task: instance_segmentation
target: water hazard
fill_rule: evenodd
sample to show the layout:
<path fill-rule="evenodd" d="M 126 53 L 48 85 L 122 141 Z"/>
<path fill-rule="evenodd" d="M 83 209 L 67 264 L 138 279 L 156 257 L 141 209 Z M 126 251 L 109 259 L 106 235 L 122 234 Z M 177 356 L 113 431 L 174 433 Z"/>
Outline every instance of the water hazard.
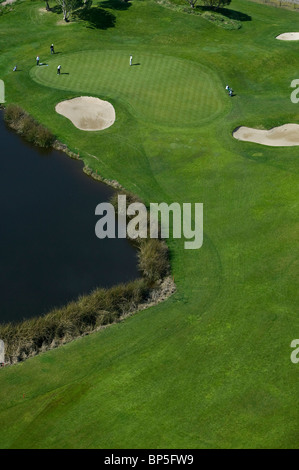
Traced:
<path fill-rule="evenodd" d="M 83 163 L 69 158 L 66 154 L 55 151 L 44 152 L 27 144 L 16 134 L 6 128 L 1 114 L 0 119 L 0 185 L 1 207 L 0 236 L 0 322 L 17 321 L 46 313 L 53 307 L 61 306 L 83 294 L 86 294 L 98 286 L 107 287 L 134 279 L 138 276 L 136 252 L 126 239 L 111 239 L 99 240 L 95 234 L 95 226 L 97 219 L 94 212 L 97 205 L 102 202 L 108 202 L 113 193 L 113 189 L 86 176 L 82 171 Z"/>

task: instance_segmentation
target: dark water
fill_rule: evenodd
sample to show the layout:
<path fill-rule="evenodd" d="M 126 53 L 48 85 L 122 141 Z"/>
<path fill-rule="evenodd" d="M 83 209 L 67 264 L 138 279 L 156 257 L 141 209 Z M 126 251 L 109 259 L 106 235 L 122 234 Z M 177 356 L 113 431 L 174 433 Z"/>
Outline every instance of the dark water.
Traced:
<path fill-rule="evenodd" d="M 1 113 L 0 118 L 0 185 L 1 207 L 0 238 L 0 322 L 17 321 L 44 313 L 54 307 L 62 305 L 99 286 L 108 287 L 121 282 L 126 282 L 138 277 L 136 252 L 126 239 L 110 239 L 100 240 L 95 235 L 95 224 L 99 217 L 95 217 L 95 208 L 97 204 L 108 201 L 113 193 L 113 189 L 86 176 L 82 170 L 84 164 L 69 158 L 66 154 L 55 151 L 45 153 L 27 144 L 13 132 L 5 127 Z"/>

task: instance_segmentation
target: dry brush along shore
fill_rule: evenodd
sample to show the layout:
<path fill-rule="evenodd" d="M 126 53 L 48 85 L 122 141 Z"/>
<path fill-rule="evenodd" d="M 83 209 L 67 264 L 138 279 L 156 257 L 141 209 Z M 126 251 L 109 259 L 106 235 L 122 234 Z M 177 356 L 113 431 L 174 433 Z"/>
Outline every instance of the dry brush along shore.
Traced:
<path fill-rule="evenodd" d="M 5 364 L 9 365 L 19 362 L 43 352 L 60 346 L 73 340 L 121 321 L 137 312 L 153 306 L 169 298 L 176 290 L 174 280 L 170 275 L 169 253 L 166 243 L 160 238 L 154 239 L 135 239 L 133 242 L 138 252 L 138 265 L 142 277 L 129 283 L 115 286 L 109 289 L 99 288 L 95 290 L 90 294 L 82 296 L 63 307 L 55 309 L 45 315 L 29 319 L 19 323 L 0 324 L 0 337 L 5 343 Z M 80 160 L 80 156 L 68 149 L 66 145 L 56 140 L 52 134 L 17 106 L 9 106 L 5 111 L 5 119 L 8 125 L 26 138 L 36 130 L 42 135 L 48 135 L 52 147 L 65 152 L 70 157 Z M 136 196 L 126 191 L 118 182 L 103 178 L 96 172 L 85 166 L 83 170 L 86 174 L 119 190 L 121 194 L 126 194 L 127 206 L 133 202 L 141 202 Z M 111 203 L 116 206 L 118 192 L 112 198 Z M 30 137 L 30 141 L 36 143 L 36 138 Z M 29 132 L 26 126 L 27 121 Z"/>

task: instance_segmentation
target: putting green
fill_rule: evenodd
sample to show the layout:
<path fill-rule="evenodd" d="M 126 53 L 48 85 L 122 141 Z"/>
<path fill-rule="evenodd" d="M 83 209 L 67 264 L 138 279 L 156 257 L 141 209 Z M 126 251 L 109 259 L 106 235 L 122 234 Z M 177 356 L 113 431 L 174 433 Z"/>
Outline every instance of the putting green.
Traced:
<path fill-rule="evenodd" d="M 48 66 L 33 67 L 30 73 L 32 78 L 37 82 L 48 87 L 104 97 L 112 99 L 116 104 L 119 99 L 135 116 L 143 120 L 175 127 L 195 126 L 201 122 L 215 118 L 225 107 L 225 95 L 216 74 L 205 67 L 193 62 L 168 56 L 148 54 L 140 54 L 133 58 L 133 66 L 129 67 L 129 54 L 122 51 L 87 51 L 54 56 L 47 62 Z M 55 71 L 60 63 L 62 67 L 62 75 L 58 76 Z"/>

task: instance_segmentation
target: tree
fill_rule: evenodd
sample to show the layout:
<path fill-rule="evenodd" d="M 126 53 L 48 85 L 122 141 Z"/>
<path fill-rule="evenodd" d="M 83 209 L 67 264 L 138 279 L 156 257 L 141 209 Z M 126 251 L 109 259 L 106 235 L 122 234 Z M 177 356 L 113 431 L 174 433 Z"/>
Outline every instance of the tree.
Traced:
<path fill-rule="evenodd" d="M 92 5 L 92 0 L 85 0 L 83 1 L 84 5 L 84 8 L 87 9 L 91 7 Z"/>
<path fill-rule="evenodd" d="M 190 4 L 191 8 L 194 8 L 196 3 L 197 3 L 197 0 L 185 0 Z"/>
<path fill-rule="evenodd" d="M 203 0 L 204 5 L 209 7 L 214 10 L 216 10 L 220 8 L 221 7 L 228 6 L 231 2 L 231 0 Z"/>
<path fill-rule="evenodd" d="M 48 0 L 45 0 L 46 6 L 46 10 L 49 11 L 51 10 L 49 4 Z"/>
<path fill-rule="evenodd" d="M 87 1 L 81 0 L 56 0 L 59 6 L 60 5 L 61 6 L 63 13 L 63 17 L 65 21 L 68 21 L 71 14 L 74 10 L 76 10 L 81 7 L 85 6 L 86 2 Z"/>

